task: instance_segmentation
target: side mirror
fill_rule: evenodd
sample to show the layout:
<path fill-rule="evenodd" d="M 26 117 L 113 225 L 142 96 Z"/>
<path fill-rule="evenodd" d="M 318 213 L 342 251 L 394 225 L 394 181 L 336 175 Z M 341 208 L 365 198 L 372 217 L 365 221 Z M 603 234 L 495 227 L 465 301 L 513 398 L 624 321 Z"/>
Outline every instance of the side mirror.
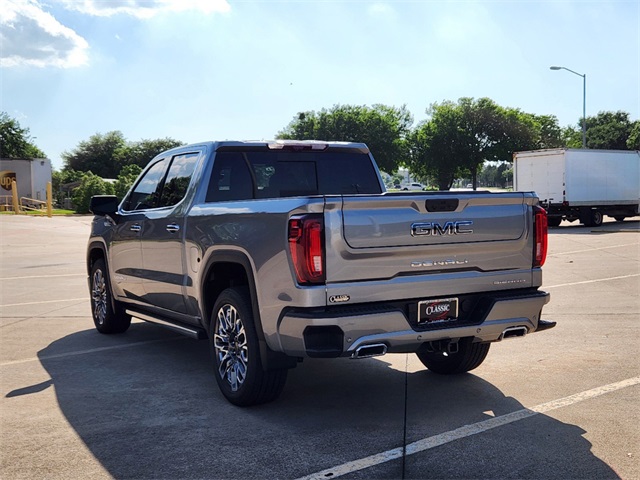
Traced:
<path fill-rule="evenodd" d="M 96 195 L 91 198 L 89 209 L 94 215 L 107 216 L 114 218 L 118 209 L 119 203 L 115 195 Z"/>

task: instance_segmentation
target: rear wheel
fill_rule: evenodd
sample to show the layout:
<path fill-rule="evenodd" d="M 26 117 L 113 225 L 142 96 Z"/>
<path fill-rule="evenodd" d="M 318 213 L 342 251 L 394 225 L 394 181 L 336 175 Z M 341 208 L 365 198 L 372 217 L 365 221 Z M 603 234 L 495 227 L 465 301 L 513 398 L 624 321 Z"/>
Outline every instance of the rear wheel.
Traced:
<path fill-rule="evenodd" d="M 216 379 L 220 389 L 230 403 L 240 406 L 247 406 L 269 402 L 275 400 L 283 390 L 288 372 L 288 369 L 264 370 L 260 355 L 259 343 L 254 322 L 249 294 L 246 289 L 228 288 L 221 293 L 213 308 L 209 338 L 212 357 L 216 372 Z"/>
<path fill-rule="evenodd" d="M 597 210 L 593 210 L 591 213 L 591 225 L 594 226 L 601 226 L 603 222 L 603 215 L 601 211 Z"/>
<path fill-rule="evenodd" d="M 488 353 L 490 347 L 490 343 L 472 343 L 472 338 L 464 338 L 459 340 L 457 352 L 452 353 L 436 348 L 432 345 L 428 344 L 424 344 L 416 354 L 422 363 L 431 371 L 438 374 L 458 374 L 470 371 L 476 368 L 482 364 Z"/>
<path fill-rule="evenodd" d="M 131 317 L 125 313 L 123 308 L 116 302 L 112 301 L 108 273 L 104 259 L 100 258 L 94 262 L 91 271 L 90 289 L 91 291 L 91 305 L 92 315 L 96 329 L 101 333 L 108 334 L 125 332 L 129 328 L 131 321 Z"/>
<path fill-rule="evenodd" d="M 597 210 L 591 210 L 587 212 L 587 217 L 585 222 L 581 217 L 581 219 L 586 226 L 591 227 L 597 227 L 602 225 L 603 221 L 603 215 L 601 211 Z"/>

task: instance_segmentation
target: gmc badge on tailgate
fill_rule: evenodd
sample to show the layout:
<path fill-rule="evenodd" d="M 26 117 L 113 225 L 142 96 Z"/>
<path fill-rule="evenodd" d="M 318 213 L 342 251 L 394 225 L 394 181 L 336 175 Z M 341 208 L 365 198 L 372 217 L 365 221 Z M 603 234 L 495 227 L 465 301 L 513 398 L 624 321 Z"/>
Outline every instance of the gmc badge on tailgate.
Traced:
<path fill-rule="evenodd" d="M 432 236 L 455 235 L 472 234 L 473 232 L 472 228 L 466 228 L 473 226 L 473 221 L 448 221 L 443 224 L 436 222 L 414 223 L 411 226 L 411 236 L 418 236 L 423 235 Z"/>

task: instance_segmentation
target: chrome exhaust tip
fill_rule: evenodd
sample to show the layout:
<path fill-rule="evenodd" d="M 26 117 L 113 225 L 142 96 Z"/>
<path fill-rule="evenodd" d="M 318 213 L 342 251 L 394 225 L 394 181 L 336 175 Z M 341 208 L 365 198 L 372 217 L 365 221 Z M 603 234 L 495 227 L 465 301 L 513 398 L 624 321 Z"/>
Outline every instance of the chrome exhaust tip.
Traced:
<path fill-rule="evenodd" d="M 508 338 L 523 337 L 528 333 L 527 327 L 523 326 L 516 326 L 514 327 L 510 327 L 504 330 L 500 336 L 498 341 L 501 341 Z"/>
<path fill-rule="evenodd" d="M 387 352 L 387 344 L 372 344 L 370 345 L 364 345 L 359 347 L 352 353 L 351 358 L 354 359 L 359 359 L 385 355 Z"/>

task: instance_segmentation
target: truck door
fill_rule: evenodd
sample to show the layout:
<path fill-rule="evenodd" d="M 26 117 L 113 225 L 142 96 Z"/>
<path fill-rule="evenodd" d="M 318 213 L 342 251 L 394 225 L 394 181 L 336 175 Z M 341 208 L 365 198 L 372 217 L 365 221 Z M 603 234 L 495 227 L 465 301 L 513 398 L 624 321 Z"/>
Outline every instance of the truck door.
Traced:
<path fill-rule="evenodd" d="M 144 303 L 144 294 L 143 279 L 145 274 L 142 262 L 142 253 L 140 246 L 147 212 L 156 206 L 156 193 L 166 174 L 169 163 L 169 159 L 160 159 L 148 168 L 123 203 L 119 213 L 120 219 L 115 229 L 111 245 L 111 271 L 117 294 Z"/>
<path fill-rule="evenodd" d="M 146 211 L 141 239 L 142 261 L 144 269 L 143 283 L 146 301 L 153 306 L 179 313 L 187 313 L 184 297 L 185 278 L 184 251 L 185 207 L 182 203 L 199 157 L 199 152 L 175 155 L 171 160 L 167 173 L 159 188 L 157 208 Z"/>

